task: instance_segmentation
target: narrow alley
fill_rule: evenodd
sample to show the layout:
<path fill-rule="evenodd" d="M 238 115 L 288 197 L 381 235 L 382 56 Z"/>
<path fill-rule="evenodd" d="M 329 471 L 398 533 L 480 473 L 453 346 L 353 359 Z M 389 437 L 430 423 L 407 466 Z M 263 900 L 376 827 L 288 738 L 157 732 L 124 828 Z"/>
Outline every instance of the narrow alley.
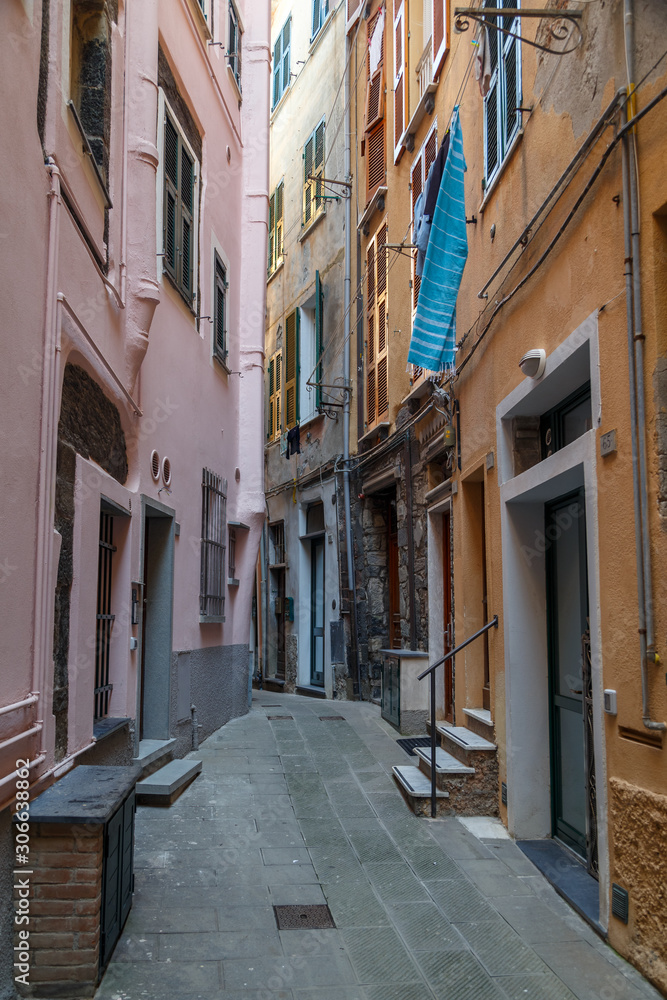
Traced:
<path fill-rule="evenodd" d="M 408 810 L 391 777 L 391 766 L 406 757 L 376 705 L 357 703 L 329 703 L 297 696 L 254 692 L 251 713 L 226 725 L 189 756 L 203 760 L 203 771 L 170 808 L 137 808 L 134 905 L 96 998 L 102 1000 L 453 1000 L 645 1000 L 660 995 L 567 906 L 510 839 L 499 820 L 419 819 Z M 288 907 L 304 928 L 278 930 L 275 908 Z M 334 926 L 319 919 L 324 905 L 328 906 Z"/>

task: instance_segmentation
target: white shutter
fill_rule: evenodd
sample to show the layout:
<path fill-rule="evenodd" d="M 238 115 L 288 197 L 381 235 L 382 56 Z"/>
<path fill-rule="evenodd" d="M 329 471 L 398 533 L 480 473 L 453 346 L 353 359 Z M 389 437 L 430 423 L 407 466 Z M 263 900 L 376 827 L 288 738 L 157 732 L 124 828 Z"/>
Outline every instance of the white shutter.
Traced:
<path fill-rule="evenodd" d="M 405 64 L 406 60 L 404 4 L 400 2 L 394 21 L 394 155 L 394 161 L 398 161 L 402 148 L 400 141 L 405 128 L 406 108 Z"/>

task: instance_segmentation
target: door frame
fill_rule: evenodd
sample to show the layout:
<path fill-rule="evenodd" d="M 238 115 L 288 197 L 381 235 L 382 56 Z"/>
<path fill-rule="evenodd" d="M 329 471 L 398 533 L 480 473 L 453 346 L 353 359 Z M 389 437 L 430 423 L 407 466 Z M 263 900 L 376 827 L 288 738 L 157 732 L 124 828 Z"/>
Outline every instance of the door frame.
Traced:
<path fill-rule="evenodd" d="M 310 637 L 309 662 L 309 683 L 313 686 L 324 687 L 325 680 L 324 676 L 325 672 L 326 610 L 326 559 L 325 534 L 323 533 L 317 537 L 311 538 L 310 543 L 310 565 L 311 569 L 310 590 L 310 609 L 309 632 Z M 316 586 L 316 550 L 320 546 L 322 551 L 321 590 L 322 642 L 323 659 L 322 666 L 322 679 L 321 684 L 313 680 L 313 671 L 315 655 L 315 626 L 317 591 Z"/>

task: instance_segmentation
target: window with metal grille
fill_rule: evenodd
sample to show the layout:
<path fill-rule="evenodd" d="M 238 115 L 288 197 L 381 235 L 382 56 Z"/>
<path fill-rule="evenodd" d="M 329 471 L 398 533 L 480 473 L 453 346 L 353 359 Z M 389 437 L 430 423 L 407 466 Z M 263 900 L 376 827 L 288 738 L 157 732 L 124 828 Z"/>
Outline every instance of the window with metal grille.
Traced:
<path fill-rule="evenodd" d="M 325 120 L 323 117 L 316 128 L 307 139 L 303 152 L 304 167 L 303 219 L 302 226 L 308 225 L 319 215 L 323 213 L 325 209 L 324 187 L 322 181 L 324 174 L 325 150 Z"/>
<path fill-rule="evenodd" d="M 509 15 L 501 18 L 490 18 L 489 43 L 492 73 L 490 88 L 484 100 L 484 124 L 485 188 L 493 180 L 506 156 L 513 140 L 521 128 L 521 49 L 519 39 L 507 36 L 493 29 L 496 23 L 518 35 L 520 31 L 520 18 Z M 506 7 L 517 9 L 520 5 L 519 0 L 492 0 L 487 6 L 498 8 Z"/>
<path fill-rule="evenodd" d="M 94 721 L 108 717 L 113 684 L 110 683 L 110 653 L 112 629 L 115 617 L 111 612 L 112 570 L 112 559 L 116 548 L 113 544 L 113 516 L 108 512 L 102 509 L 100 517 L 96 629 L 95 662 Z"/>
<path fill-rule="evenodd" d="M 290 85 L 291 73 L 290 57 L 291 53 L 291 15 L 283 27 L 276 40 L 273 53 L 273 91 L 272 108 L 275 108 Z"/>
<path fill-rule="evenodd" d="M 283 220 L 284 184 L 282 180 L 277 186 L 270 199 L 269 210 L 268 266 L 268 276 L 273 273 L 283 261 L 283 233 L 284 229 Z"/>
<path fill-rule="evenodd" d="M 313 6 L 312 29 L 311 42 L 322 28 L 329 14 L 331 5 L 330 0 L 313 0 Z"/>
<path fill-rule="evenodd" d="M 387 324 L 387 224 L 386 219 L 379 228 L 367 247 L 366 261 L 367 287 L 367 312 L 365 372 L 366 376 L 366 428 L 370 429 L 388 416 L 388 355 Z"/>
<path fill-rule="evenodd" d="M 280 566 L 285 564 L 285 538 L 284 521 L 280 521 L 269 524 L 269 561 L 272 566 Z"/>
<path fill-rule="evenodd" d="M 210 621 L 224 621 L 225 598 L 224 593 L 224 576 L 226 552 L 226 502 L 227 482 L 209 469 L 204 468 L 202 474 L 202 522 L 201 547 L 200 619 Z"/>
<path fill-rule="evenodd" d="M 196 242 L 195 221 L 196 161 L 173 116 L 165 107 L 164 124 L 164 165 L 163 244 L 163 270 L 171 279 L 188 304 L 192 307 L 194 298 L 194 258 Z"/>
<path fill-rule="evenodd" d="M 228 63 L 238 87 L 239 91 L 241 91 L 242 32 L 239 21 L 239 15 L 233 0 L 229 0 L 229 25 L 228 48 Z"/>
<path fill-rule="evenodd" d="M 228 286 L 225 267 L 216 252 L 215 256 L 214 293 L 214 314 L 213 318 L 214 334 L 213 352 L 215 357 L 222 362 L 226 363 L 228 354 L 226 318 L 226 298 Z"/>
<path fill-rule="evenodd" d="M 282 429 L 281 410 L 282 370 L 282 351 L 277 351 L 269 361 L 267 372 L 268 380 L 267 394 L 268 406 L 267 440 L 272 441 L 280 438 Z"/>

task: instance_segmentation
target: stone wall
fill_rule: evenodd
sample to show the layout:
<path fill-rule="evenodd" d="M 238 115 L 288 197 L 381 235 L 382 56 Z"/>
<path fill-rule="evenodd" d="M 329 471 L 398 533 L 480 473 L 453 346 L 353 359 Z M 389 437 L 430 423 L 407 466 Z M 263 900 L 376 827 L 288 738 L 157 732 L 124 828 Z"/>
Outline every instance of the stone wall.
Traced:
<path fill-rule="evenodd" d="M 248 710 L 249 648 L 246 643 L 231 646 L 206 647 L 187 651 L 189 662 L 189 671 L 186 675 L 178 670 L 178 657 L 184 654 L 175 651 L 172 655 L 171 686 L 170 732 L 177 740 L 173 753 L 174 758 L 179 758 L 190 752 L 193 746 L 192 718 L 179 718 L 178 703 L 186 705 L 195 704 L 199 727 L 198 736 L 200 743 L 231 719 L 246 714 Z M 187 676 L 188 690 L 178 694 L 179 675 L 183 684 Z"/>
<path fill-rule="evenodd" d="M 667 827 L 667 798 L 614 777 L 610 781 L 610 827 L 613 832 L 613 854 L 611 879 L 629 892 L 629 910 L 628 939 L 623 952 L 663 993 L 667 993 L 667 951 L 665 947 L 665 928 L 667 924 L 667 856 L 664 849 L 664 834 Z M 612 945 L 617 934 L 623 934 L 622 926 L 612 914 L 610 932 Z"/>

